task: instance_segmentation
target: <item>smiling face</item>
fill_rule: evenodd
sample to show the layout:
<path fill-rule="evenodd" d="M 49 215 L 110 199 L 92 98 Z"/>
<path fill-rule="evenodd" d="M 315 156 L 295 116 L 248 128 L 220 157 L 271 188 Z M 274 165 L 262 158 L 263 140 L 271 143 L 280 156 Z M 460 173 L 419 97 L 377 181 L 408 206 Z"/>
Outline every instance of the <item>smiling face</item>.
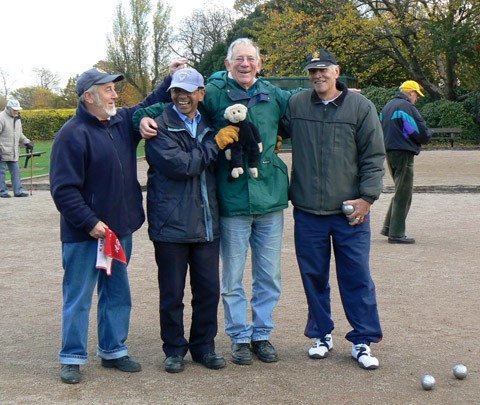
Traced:
<path fill-rule="evenodd" d="M 192 119 L 195 117 L 197 110 L 199 102 L 204 101 L 205 92 L 205 88 L 197 88 L 197 90 L 190 92 L 180 88 L 171 88 L 171 94 L 172 100 L 178 111 Z"/>
<path fill-rule="evenodd" d="M 231 74 L 235 81 L 242 87 L 246 89 L 252 86 L 255 81 L 256 75 L 261 69 L 261 61 L 258 57 L 257 52 L 254 46 L 247 43 L 237 43 L 232 50 L 232 54 L 230 59 L 225 59 L 225 65 L 227 69 Z"/>
<path fill-rule="evenodd" d="M 103 84 L 92 86 L 93 90 L 84 92 L 84 96 L 85 104 L 88 110 L 100 120 L 105 120 L 115 115 L 116 113 L 115 101 L 118 97 L 115 88 L 114 82 L 110 82 Z"/>
<path fill-rule="evenodd" d="M 340 71 L 338 65 L 331 65 L 326 68 L 309 69 L 309 78 L 313 88 L 321 100 L 330 100 L 336 97 L 339 92 L 336 88 L 336 81 L 339 76 Z"/>

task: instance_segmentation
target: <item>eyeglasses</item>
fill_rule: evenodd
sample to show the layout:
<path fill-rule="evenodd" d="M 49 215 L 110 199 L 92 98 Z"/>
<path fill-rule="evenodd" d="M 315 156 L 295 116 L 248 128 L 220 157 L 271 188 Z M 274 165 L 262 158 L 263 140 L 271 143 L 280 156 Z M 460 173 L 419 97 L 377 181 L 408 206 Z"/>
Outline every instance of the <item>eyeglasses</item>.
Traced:
<path fill-rule="evenodd" d="M 183 89 L 179 88 L 172 88 L 171 91 L 172 95 L 176 96 L 179 95 L 183 94 L 189 96 L 190 96 L 199 91 L 200 88 L 198 88 L 192 92 L 189 92 Z"/>

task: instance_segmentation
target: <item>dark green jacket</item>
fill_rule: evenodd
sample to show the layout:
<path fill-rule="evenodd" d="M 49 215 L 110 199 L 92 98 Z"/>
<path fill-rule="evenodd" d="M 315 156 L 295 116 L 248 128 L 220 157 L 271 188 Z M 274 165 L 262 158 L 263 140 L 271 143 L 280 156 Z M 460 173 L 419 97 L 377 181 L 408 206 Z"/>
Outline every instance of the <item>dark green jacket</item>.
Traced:
<path fill-rule="evenodd" d="M 313 90 L 305 90 L 293 96 L 290 100 L 283 124 L 291 137 L 292 147 L 292 174 L 290 192 L 290 199 L 295 207 L 317 215 L 328 215 L 340 213 L 342 201 L 361 198 L 371 203 L 378 199 L 382 191 L 383 183 L 385 150 L 381 125 L 374 105 L 362 95 L 348 90 L 345 85 L 337 81 L 337 86 L 342 92 L 338 98 L 325 106 Z"/>
<path fill-rule="evenodd" d="M 248 171 L 245 164 L 245 172 L 239 178 L 229 182 L 230 166 L 222 152 L 217 163 L 217 188 L 221 216 L 256 215 L 282 210 L 288 206 L 288 170 L 284 162 L 274 153 L 278 132 L 279 121 L 284 115 L 291 93 L 283 90 L 262 79 L 258 79 L 253 86 L 246 91 L 238 85 L 233 79 L 229 78 L 226 71 L 216 73 L 209 78 L 206 88 L 206 96 L 203 103 L 212 123 L 217 130 L 229 124 L 223 117 L 225 108 L 231 105 L 239 103 L 246 105 L 249 109 L 247 119 L 255 125 L 259 130 L 263 147 L 259 165 L 259 178 L 253 178 Z"/>

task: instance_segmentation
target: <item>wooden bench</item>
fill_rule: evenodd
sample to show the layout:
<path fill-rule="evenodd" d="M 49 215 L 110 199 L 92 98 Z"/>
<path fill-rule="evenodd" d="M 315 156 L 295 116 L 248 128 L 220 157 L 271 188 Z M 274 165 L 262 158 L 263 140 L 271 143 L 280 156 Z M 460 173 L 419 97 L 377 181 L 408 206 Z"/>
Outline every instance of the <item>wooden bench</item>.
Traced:
<path fill-rule="evenodd" d="M 462 132 L 462 128 L 430 128 L 430 129 L 432 133 L 432 140 L 438 140 L 445 139 L 449 140 L 450 146 L 453 147 L 454 145 L 454 140 L 455 134 L 458 134 Z"/>

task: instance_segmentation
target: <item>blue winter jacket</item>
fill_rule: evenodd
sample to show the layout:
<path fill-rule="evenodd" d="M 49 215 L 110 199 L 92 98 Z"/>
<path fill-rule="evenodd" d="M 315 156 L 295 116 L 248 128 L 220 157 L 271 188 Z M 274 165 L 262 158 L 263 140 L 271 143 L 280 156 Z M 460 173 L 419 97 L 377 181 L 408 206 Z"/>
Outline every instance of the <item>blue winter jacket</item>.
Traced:
<path fill-rule="evenodd" d="M 416 155 L 420 154 L 421 145 L 429 142 L 431 138 L 431 132 L 417 109 L 404 93 L 398 92 L 390 102 L 385 105 L 380 114 L 380 118 L 384 135 L 385 151 L 399 150 L 411 152 Z"/>
<path fill-rule="evenodd" d="M 60 224 L 60 235 L 62 242 L 79 242 L 92 239 L 89 233 L 99 221 L 103 221 L 119 238 L 128 235 L 139 229 L 145 220 L 141 187 L 137 178 L 137 167 L 136 150 L 141 137 L 132 127 L 132 115 L 137 109 L 157 102 L 170 100 L 167 90 L 172 78 L 168 78 L 139 104 L 129 108 L 119 108 L 116 115 L 111 118 L 106 126 L 94 116 L 88 112 L 83 103 L 79 102 L 76 113 L 58 132 L 53 143 L 50 161 L 50 191 L 56 206 L 61 215 Z"/>
<path fill-rule="evenodd" d="M 149 164 L 147 190 L 147 212 L 149 227 L 148 229 L 150 240 L 177 243 L 194 243 L 211 241 L 219 237 L 219 217 L 214 164 L 218 156 L 219 150 L 214 138 L 215 133 L 206 120 L 206 114 L 202 113 L 202 118 L 198 124 L 195 139 L 191 135 L 175 110 L 169 105 L 156 120 L 158 124 L 158 135 L 146 142 L 145 147 L 147 160 Z"/>

